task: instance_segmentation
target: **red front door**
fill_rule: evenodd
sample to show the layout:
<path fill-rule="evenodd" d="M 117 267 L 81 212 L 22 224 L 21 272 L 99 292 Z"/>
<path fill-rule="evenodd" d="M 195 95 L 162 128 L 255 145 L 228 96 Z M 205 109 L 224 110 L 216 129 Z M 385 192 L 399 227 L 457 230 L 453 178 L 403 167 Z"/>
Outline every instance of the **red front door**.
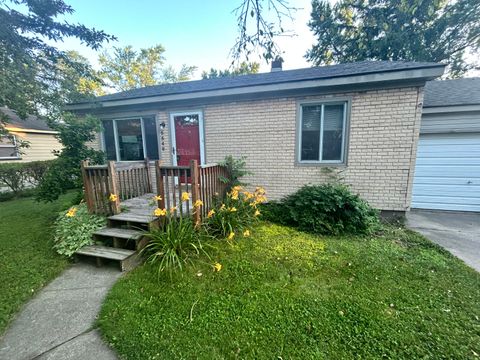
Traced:
<path fill-rule="evenodd" d="M 177 166 L 189 166 L 191 160 L 197 160 L 199 164 L 201 163 L 200 146 L 200 121 L 199 114 L 193 113 L 192 114 L 180 115 L 174 115 L 173 119 L 175 130 L 175 136 L 176 148 L 173 149 L 173 156 L 176 156 Z"/>

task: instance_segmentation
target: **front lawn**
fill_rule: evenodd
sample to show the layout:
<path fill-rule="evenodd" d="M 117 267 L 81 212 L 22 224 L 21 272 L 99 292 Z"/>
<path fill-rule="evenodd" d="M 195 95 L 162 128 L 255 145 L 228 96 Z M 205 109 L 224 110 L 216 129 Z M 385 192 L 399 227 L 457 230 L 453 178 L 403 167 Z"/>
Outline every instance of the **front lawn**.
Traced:
<path fill-rule="evenodd" d="M 47 282 L 60 273 L 65 268 L 67 261 L 52 249 L 53 240 L 51 228 L 54 220 L 59 212 L 65 209 L 71 204 L 74 194 L 67 194 L 56 201 L 48 204 L 35 202 L 28 198 L 0 202 L 0 335 L 4 330 L 9 322 L 25 301 Z"/>
<path fill-rule="evenodd" d="M 159 276 L 156 268 L 150 265 L 142 266 L 118 282 L 110 293 L 102 309 L 99 324 L 107 340 L 127 359 L 167 359 L 180 358 L 219 359 L 223 358 L 306 359 L 389 358 L 399 359 L 432 358 L 460 359 L 475 358 L 480 352 L 480 275 L 464 265 L 458 260 L 415 233 L 399 228 L 387 227 L 381 236 L 367 238 L 318 237 L 277 225 L 262 224 L 254 236 L 238 240 L 234 245 L 219 241 L 217 251 L 211 260 L 198 261 L 181 274 Z M 214 272 L 212 264 L 217 261 L 223 265 L 221 272 Z"/>

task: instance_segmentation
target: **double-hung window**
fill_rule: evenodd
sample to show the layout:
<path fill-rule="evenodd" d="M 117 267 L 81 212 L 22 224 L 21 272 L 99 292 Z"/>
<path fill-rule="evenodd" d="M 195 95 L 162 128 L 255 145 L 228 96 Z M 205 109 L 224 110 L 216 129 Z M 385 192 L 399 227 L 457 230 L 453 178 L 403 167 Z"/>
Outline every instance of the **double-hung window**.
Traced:
<path fill-rule="evenodd" d="M 145 117 L 124 119 L 108 120 L 103 120 L 103 140 L 104 148 L 108 160 L 125 161 L 136 161 L 143 160 L 147 157 L 152 160 L 158 160 L 159 156 L 157 132 L 155 118 L 153 117 Z"/>
<path fill-rule="evenodd" d="M 15 135 L 0 135 L 0 160 L 11 160 L 20 159 L 20 156 L 17 144 Z"/>
<path fill-rule="evenodd" d="M 302 164 L 341 164 L 345 163 L 346 132 L 348 103 L 347 101 L 340 101 L 338 102 L 312 103 L 300 104 L 298 156 L 298 162 Z"/>

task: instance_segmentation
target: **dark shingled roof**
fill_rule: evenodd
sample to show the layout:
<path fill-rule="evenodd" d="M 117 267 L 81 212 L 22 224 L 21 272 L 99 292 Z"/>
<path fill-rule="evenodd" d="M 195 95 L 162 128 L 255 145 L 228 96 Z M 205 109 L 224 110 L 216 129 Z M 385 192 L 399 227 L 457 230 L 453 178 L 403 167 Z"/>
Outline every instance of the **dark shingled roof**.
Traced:
<path fill-rule="evenodd" d="M 480 105 L 480 78 L 465 78 L 463 79 L 441 80 L 430 81 L 426 83 L 425 90 L 423 107 L 451 106 L 460 105 Z"/>
<path fill-rule="evenodd" d="M 96 101 L 105 101 L 129 99 L 163 95 L 167 95 L 233 88 L 273 84 L 341 77 L 396 71 L 438 67 L 444 66 L 443 64 L 427 62 L 376 61 L 365 61 L 361 62 L 348 63 L 329 66 L 315 67 L 293 70 L 287 70 L 230 77 L 218 78 L 203 80 L 190 81 L 152 86 L 120 92 L 103 96 L 96 98 Z"/>
<path fill-rule="evenodd" d="M 0 107 L 0 112 L 6 115 L 8 119 L 6 121 L 7 125 L 17 128 L 28 130 L 33 130 L 52 131 L 52 130 L 43 119 L 38 118 L 37 116 L 29 115 L 26 119 L 22 119 L 17 115 L 15 111 L 4 107 Z"/>

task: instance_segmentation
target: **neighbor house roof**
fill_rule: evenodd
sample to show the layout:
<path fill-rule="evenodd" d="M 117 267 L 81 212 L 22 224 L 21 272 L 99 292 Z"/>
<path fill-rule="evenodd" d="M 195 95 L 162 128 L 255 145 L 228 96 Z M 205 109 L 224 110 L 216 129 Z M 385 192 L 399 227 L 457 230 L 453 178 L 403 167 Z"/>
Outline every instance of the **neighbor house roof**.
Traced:
<path fill-rule="evenodd" d="M 189 95 L 198 97 L 202 96 L 221 96 L 228 93 L 235 94 L 250 92 L 289 90 L 305 87 L 347 85 L 351 82 L 362 83 L 398 80 L 408 80 L 414 78 L 433 79 L 443 74 L 444 64 L 427 62 L 375 61 L 364 61 L 362 62 L 348 63 L 329 66 L 315 67 L 293 70 L 287 70 L 264 73 L 183 82 L 145 87 L 97 97 L 93 102 L 102 103 L 105 107 L 111 103 L 118 103 L 122 101 L 130 103 L 135 99 L 153 98 L 157 101 L 163 101 L 163 99 L 174 100 Z M 71 103 L 71 108 L 82 108 Z M 92 102 L 80 102 L 76 104 L 83 104 Z M 341 82 L 342 78 L 347 80 Z"/>
<path fill-rule="evenodd" d="M 44 120 L 33 115 L 28 115 L 27 118 L 23 119 L 13 110 L 5 107 L 0 107 L 0 111 L 7 116 L 6 124 L 6 128 L 11 131 L 18 130 L 22 130 L 26 131 L 55 133 L 47 124 Z"/>
<path fill-rule="evenodd" d="M 439 80 L 426 82 L 423 108 L 432 107 L 458 106 L 460 105 L 480 105 L 480 78 L 465 78 L 461 79 Z"/>

